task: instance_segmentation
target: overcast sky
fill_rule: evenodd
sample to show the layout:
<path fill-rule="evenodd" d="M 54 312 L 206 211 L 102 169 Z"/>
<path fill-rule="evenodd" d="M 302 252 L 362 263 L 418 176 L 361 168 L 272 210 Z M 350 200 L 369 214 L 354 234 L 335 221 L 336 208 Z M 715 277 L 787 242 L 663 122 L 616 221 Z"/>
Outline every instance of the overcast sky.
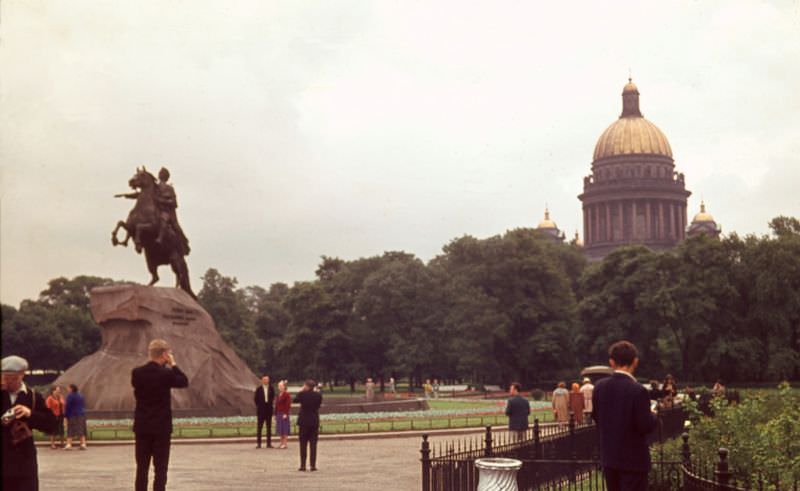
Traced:
<path fill-rule="evenodd" d="M 690 217 L 698 211 L 701 196 L 725 232 L 766 234 L 772 216 L 800 214 L 800 2 L 721 1 L 685 2 L 597 1 L 590 2 L 270 1 L 140 1 L 134 2 L 5 0 L 0 7 L 0 221 L 0 301 L 17 306 L 23 298 L 36 298 L 51 278 L 83 274 L 148 282 L 144 257 L 110 243 L 111 228 L 126 217 L 133 202 L 111 197 L 124 191 L 137 166 L 169 167 L 179 200 L 178 216 L 193 248 L 188 261 L 195 291 L 201 288 L 200 276 L 211 266 L 238 278 L 241 286 L 312 279 L 321 254 L 351 259 L 402 249 L 428 261 L 449 241 L 465 234 L 483 238 L 515 228 L 536 226 L 548 203 L 552 217 L 569 237 L 582 228 L 579 195 L 598 137 L 621 113 L 621 91 L 630 71 L 641 93 L 641 112 L 668 136 L 678 171 L 686 173 Z M 160 285 L 173 285 L 173 274 L 163 266 Z"/>

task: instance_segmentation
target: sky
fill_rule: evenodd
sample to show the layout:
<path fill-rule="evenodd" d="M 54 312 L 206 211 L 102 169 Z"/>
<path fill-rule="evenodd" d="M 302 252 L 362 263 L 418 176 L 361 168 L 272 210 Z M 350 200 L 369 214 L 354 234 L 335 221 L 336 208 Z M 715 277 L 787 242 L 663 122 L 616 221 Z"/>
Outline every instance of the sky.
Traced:
<path fill-rule="evenodd" d="M 598 136 L 621 114 L 621 91 L 630 74 L 639 87 L 642 114 L 662 130 L 671 144 L 677 171 L 685 173 L 690 217 L 699 211 L 701 197 L 725 233 L 768 234 L 767 222 L 777 215 L 800 215 L 800 1 L 729 0 L 692 2 L 594 1 L 590 2 L 272 1 L 141 0 L 137 2 L 6 0 L 0 4 L 0 302 L 16 306 L 24 299 L 35 299 L 50 279 L 84 274 L 147 283 L 145 260 L 130 248 L 111 247 L 111 230 L 127 216 L 133 202 L 112 196 L 128 190 L 127 181 L 141 164 L 155 173 L 162 165 L 170 170 L 178 198 L 178 218 L 193 247 L 188 263 L 196 292 L 206 269 L 213 267 L 245 286 L 311 280 L 322 255 L 353 259 L 402 250 L 428 261 L 442 252 L 443 245 L 465 234 L 484 239 L 520 227 L 536 227 L 548 205 L 552 217 L 569 238 L 583 228 L 580 195 Z M 172 285 L 175 277 L 163 266 L 160 285 Z"/>

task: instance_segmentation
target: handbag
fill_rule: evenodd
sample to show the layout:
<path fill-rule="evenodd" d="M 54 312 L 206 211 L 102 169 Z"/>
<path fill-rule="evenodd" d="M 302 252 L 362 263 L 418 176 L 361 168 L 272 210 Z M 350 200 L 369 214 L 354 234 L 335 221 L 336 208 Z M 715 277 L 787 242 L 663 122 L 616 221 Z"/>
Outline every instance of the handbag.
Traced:
<path fill-rule="evenodd" d="M 17 446 L 33 436 L 33 434 L 28 424 L 20 419 L 15 419 L 10 426 L 10 433 L 13 446 Z M 32 413 L 35 408 L 36 402 L 36 395 L 35 391 L 31 390 L 32 399 L 31 408 L 30 407 Z"/>

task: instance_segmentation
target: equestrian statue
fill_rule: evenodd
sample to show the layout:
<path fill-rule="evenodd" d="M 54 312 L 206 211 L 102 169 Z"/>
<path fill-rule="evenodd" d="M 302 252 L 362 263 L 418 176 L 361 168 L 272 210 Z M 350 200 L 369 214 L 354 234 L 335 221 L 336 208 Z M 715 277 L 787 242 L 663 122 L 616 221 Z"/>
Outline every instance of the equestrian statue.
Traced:
<path fill-rule="evenodd" d="M 185 258 L 190 252 L 189 243 L 178 222 L 176 213 L 177 201 L 174 188 L 168 182 L 171 173 L 165 168 L 160 168 L 158 181 L 142 166 L 129 181 L 129 185 L 135 192 L 116 194 L 115 197 L 135 199 L 135 205 L 128 215 L 127 220 L 118 222 L 112 233 L 112 244 L 126 246 L 132 238 L 137 253 L 144 251 L 148 269 L 151 275 L 150 286 L 159 281 L 157 269 L 160 265 L 170 265 L 176 277 L 176 286 L 184 290 L 195 298 L 190 286 L 188 269 Z M 117 233 L 121 227 L 127 232 L 123 241 L 118 240 Z"/>

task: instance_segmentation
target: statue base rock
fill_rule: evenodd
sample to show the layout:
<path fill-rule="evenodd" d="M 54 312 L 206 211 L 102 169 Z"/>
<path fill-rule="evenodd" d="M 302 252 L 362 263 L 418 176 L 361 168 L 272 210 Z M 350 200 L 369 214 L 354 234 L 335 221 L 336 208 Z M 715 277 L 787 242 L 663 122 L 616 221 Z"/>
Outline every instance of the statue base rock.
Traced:
<path fill-rule="evenodd" d="M 102 329 L 102 345 L 98 351 L 80 360 L 57 379 L 54 384 L 65 386 L 75 383 L 85 398 L 87 415 L 94 418 L 132 418 L 135 405 L 130 370 L 148 362 L 147 346 L 150 341 L 157 338 L 165 339 L 172 348 L 177 364 L 190 380 L 188 389 L 172 389 L 172 408 L 174 417 L 254 415 L 253 392 L 260 381 L 220 336 L 210 315 L 189 295 L 181 289 L 132 285 L 93 288 L 90 293 L 91 314 Z"/>

